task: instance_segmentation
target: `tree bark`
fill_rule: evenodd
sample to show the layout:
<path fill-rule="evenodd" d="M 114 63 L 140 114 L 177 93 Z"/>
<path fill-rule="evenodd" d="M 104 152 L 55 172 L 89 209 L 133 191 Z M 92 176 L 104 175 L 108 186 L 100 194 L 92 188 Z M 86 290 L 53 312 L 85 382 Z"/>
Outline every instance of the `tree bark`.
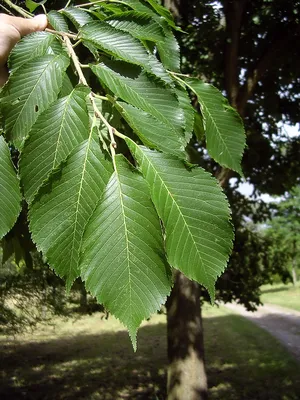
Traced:
<path fill-rule="evenodd" d="M 87 292 L 83 284 L 81 284 L 80 289 L 80 309 L 82 313 L 87 313 L 88 311 L 88 307 Z"/>
<path fill-rule="evenodd" d="M 296 286 L 297 282 L 297 277 L 295 265 L 293 263 L 292 268 L 292 277 L 293 285 Z"/>
<path fill-rule="evenodd" d="M 205 368 L 203 334 L 203 330 L 200 301 L 200 286 L 195 282 L 191 281 L 182 274 L 176 271 L 175 278 L 175 284 L 171 294 L 167 302 L 167 321 L 168 343 L 168 355 L 169 361 L 167 389 L 168 393 L 167 400 L 207 400 L 207 380 Z"/>
<path fill-rule="evenodd" d="M 239 46 L 242 18 L 247 0 L 226 0 L 224 3 L 224 11 L 226 22 L 226 35 L 225 58 L 225 85 L 229 101 L 233 107 L 237 108 L 237 100 L 240 86 L 239 81 L 239 68 L 238 64 Z"/>
<path fill-rule="evenodd" d="M 296 286 L 297 282 L 296 264 L 296 240 L 294 240 L 293 245 L 293 250 L 292 267 L 292 281 L 294 286 Z"/>

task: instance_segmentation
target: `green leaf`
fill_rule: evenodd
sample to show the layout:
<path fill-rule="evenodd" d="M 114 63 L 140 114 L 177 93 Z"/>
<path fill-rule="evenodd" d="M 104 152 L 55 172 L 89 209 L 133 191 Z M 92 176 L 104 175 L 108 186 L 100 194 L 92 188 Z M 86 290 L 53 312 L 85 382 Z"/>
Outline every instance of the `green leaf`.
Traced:
<path fill-rule="evenodd" d="M 184 119 L 183 110 L 179 108 L 179 104 L 175 94 L 169 89 L 161 85 L 160 81 L 150 77 L 138 67 L 133 66 L 122 62 L 114 62 L 109 61 L 91 67 L 92 70 L 100 80 L 102 84 L 106 85 L 114 94 L 129 103 L 149 113 L 162 122 L 167 126 L 169 130 L 178 132 L 179 136 L 183 134 L 184 124 Z"/>
<path fill-rule="evenodd" d="M 2 136 L 0 136 L 0 207 L 0 239 L 13 227 L 20 212 L 21 206 L 21 196 L 19 186 L 19 181 L 17 177 L 16 172 L 12 163 L 8 146 Z"/>
<path fill-rule="evenodd" d="M 60 276 L 66 279 L 67 291 L 71 288 L 73 281 L 80 275 L 79 262 L 79 256 L 83 234 L 87 223 L 100 199 L 111 174 L 111 167 L 109 162 L 105 160 L 98 143 L 94 140 L 91 129 L 90 137 L 75 148 L 68 158 L 62 169 L 52 179 L 51 183 L 44 188 L 44 192 L 31 206 L 29 211 L 30 227 L 32 237 L 38 248 L 46 257 L 50 265 L 56 272 Z"/>
<path fill-rule="evenodd" d="M 32 0 L 26 0 L 25 3 L 26 7 L 28 8 L 31 13 L 35 11 L 37 7 L 38 7 L 46 3 L 47 0 L 44 0 L 39 2 L 35 2 Z"/>
<path fill-rule="evenodd" d="M 165 68 L 175 72 L 180 72 L 180 50 L 179 45 L 172 31 L 165 22 L 165 24 L 161 22 L 162 27 L 163 25 L 164 31 L 165 39 L 157 43 L 157 48 L 161 61 Z"/>
<path fill-rule="evenodd" d="M 47 15 L 48 20 L 51 25 L 56 31 L 61 32 L 68 32 L 69 29 L 68 28 L 67 22 L 65 21 L 64 16 L 60 13 L 56 11 L 52 10 Z"/>
<path fill-rule="evenodd" d="M 10 55 L 9 60 L 9 67 L 12 72 L 24 64 L 37 57 L 42 56 L 48 54 L 60 54 L 62 51 L 61 45 L 53 34 L 46 32 L 36 32 L 22 38 L 18 43 L 13 49 Z"/>
<path fill-rule="evenodd" d="M 159 4 L 154 0 L 147 0 L 148 3 L 152 6 L 154 10 L 166 20 L 171 27 L 176 28 L 172 15 L 168 9 L 164 7 Z"/>
<path fill-rule="evenodd" d="M 142 43 L 129 34 L 116 29 L 104 22 L 99 21 L 88 24 L 84 26 L 80 29 L 80 37 L 85 42 L 90 42 L 107 53 L 125 61 L 142 66 L 149 72 L 156 75 L 167 83 L 171 82 L 169 76 L 161 64 L 154 55 L 148 53 L 146 49 Z"/>
<path fill-rule="evenodd" d="M 131 139 L 125 139 L 143 174 L 149 185 L 153 202 L 166 230 L 166 251 L 170 265 L 180 270 L 188 277 L 207 287 L 213 302 L 214 298 L 214 285 L 217 278 L 224 270 L 232 248 L 233 233 L 230 221 L 230 213 L 228 203 L 216 179 L 201 168 L 188 169 L 184 163 L 171 156 L 159 153 L 137 145 Z"/>
<path fill-rule="evenodd" d="M 201 114 L 199 113 L 195 113 L 194 127 L 194 131 L 198 141 L 201 143 L 204 139 L 205 141 L 205 131 L 203 122 L 203 118 Z"/>
<path fill-rule="evenodd" d="M 124 124 L 121 115 L 111 103 L 107 101 L 102 100 L 94 96 L 94 102 L 108 123 L 116 129 L 124 129 Z M 110 150 L 109 150 L 111 139 L 108 131 L 107 126 L 100 118 L 97 118 L 95 129 L 96 129 L 98 136 L 100 140 L 100 145 L 104 153 L 110 154 Z M 93 105 L 88 101 L 88 109 L 90 120 L 91 121 L 93 120 L 95 113 Z"/>
<path fill-rule="evenodd" d="M 175 131 L 170 129 L 168 125 L 152 116 L 152 115 L 123 102 L 117 102 L 117 107 L 127 122 L 145 145 L 158 149 L 166 153 L 172 154 L 179 158 L 183 159 L 186 158 L 186 154 L 184 150 L 186 144 L 184 138 Z"/>
<path fill-rule="evenodd" d="M 139 0 L 124 0 L 123 3 L 128 5 L 129 6 L 134 10 L 140 12 L 146 13 L 151 16 L 156 18 L 157 14 L 150 5 L 148 5 Z"/>
<path fill-rule="evenodd" d="M 67 96 L 73 91 L 74 87 L 67 73 L 65 73 L 63 77 L 62 85 L 61 90 L 58 97 L 61 98 Z"/>
<path fill-rule="evenodd" d="M 93 14 L 95 15 L 96 11 L 98 14 L 100 9 L 103 12 L 101 13 L 100 13 L 98 18 L 102 20 L 105 18 L 101 18 L 105 15 L 105 17 L 112 14 L 119 14 L 124 12 L 124 7 L 120 4 L 108 3 L 103 2 L 96 4 L 94 8 L 91 8 L 91 10 L 94 10 Z"/>
<path fill-rule="evenodd" d="M 65 9 L 61 12 L 68 18 L 69 18 L 76 28 L 78 28 L 86 24 L 94 21 L 94 20 L 89 14 L 89 13 L 81 9 L 74 7 L 69 7 Z"/>
<path fill-rule="evenodd" d="M 121 14 L 110 17 L 105 21 L 115 28 L 123 31 L 128 32 L 133 36 L 141 40 L 147 40 L 151 41 L 158 42 L 166 40 L 166 37 L 162 28 L 158 23 L 153 20 L 149 14 L 133 11 L 129 11 Z"/>
<path fill-rule="evenodd" d="M 175 90 L 179 103 L 179 105 L 183 111 L 184 112 L 185 124 L 185 129 L 184 129 L 186 142 L 187 144 L 191 140 L 194 127 L 194 122 L 195 114 L 196 114 L 191 102 L 190 98 L 185 88 L 179 87 L 178 86 Z"/>
<path fill-rule="evenodd" d="M 40 114 L 56 99 L 61 88 L 65 70 L 69 64 L 69 59 L 63 54 L 61 55 L 48 55 L 37 58 L 25 64 L 11 75 L 10 79 L 1 92 L 1 109 L 5 118 L 5 127 L 9 140 L 19 149 L 21 148 L 27 135 Z"/>
<path fill-rule="evenodd" d="M 82 257 L 81 261 L 82 277 L 86 282 L 86 288 L 111 312 L 127 326 L 134 346 L 136 349 L 136 331 L 143 319 L 147 318 L 160 307 L 165 300 L 170 291 L 171 286 L 169 269 L 165 260 L 163 243 L 159 220 L 150 198 L 149 190 L 145 181 L 128 163 L 123 156 L 119 155 L 115 159 L 115 171 L 106 188 L 105 192 L 88 225 L 84 236 Z"/>
<path fill-rule="evenodd" d="M 171 15 L 168 10 L 155 3 L 147 5 L 142 3 L 138 0 L 126 0 L 123 2 L 131 7 L 137 12 L 141 14 L 147 15 L 160 26 L 163 31 L 164 38 L 157 42 L 157 49 L 159 53 L 161 61 L 166 68 L 174 71 L 179 72 L 180 68 L 180 57 L 179 46 L 177 41 L 169 27 L 170 26 L 175 29 L 181 31 L 181 29 L 176 26 Z M 135 35 L 133 29 L 133 33 L 129 31 L 134 37 Z M 163 19 L 159 16 L 163 13 Z"/>
<path fill-rule="evenodd" d="M 230 106 L 220 91 L 211 85 L 196 79 L 189 78 L 184 81 L 197 95 L 203 117 L 203 121 L 206 134 L 207 149 L 210 155 L 221 165 L 234 170 L 242 175 L 241 162 L 246 140 L 243 124 L 238 112 Z"/>
<path fill-rule="evenodd" d="M 32 202 L 38 190 L 47 179 L 52 171 L 60 165 L 67 157 L 76 146 L 89 137 L 89 121 L 86 103 L 86 98 L 89 92 L 88 88 L 79 86 L 72 91 L 68 96 L 58 100 L 49 107 L 45 112 L 41 114 L 30 132 L 28 138 L 25 142 L 20 161 L 20 169 L 22 182 L 24 189 L 24 194 L 28 203 Z"/>
<path fill-rule="evenodd" d="M 81 9 L 73 7 L 68 7 L 70 8 L 65 9 L 62 11 L 65 16 L 70 19 L 70 20 L 74 25 L 77 29 L 78 29 L 86 24 L 94 21 L 94 19 L 85 11 Z M 86 48 L 87 47 L 97 61 L 99 58 L 98 51 L 96 47 L 90 43 L 85 42 L 84 44 Z"/>

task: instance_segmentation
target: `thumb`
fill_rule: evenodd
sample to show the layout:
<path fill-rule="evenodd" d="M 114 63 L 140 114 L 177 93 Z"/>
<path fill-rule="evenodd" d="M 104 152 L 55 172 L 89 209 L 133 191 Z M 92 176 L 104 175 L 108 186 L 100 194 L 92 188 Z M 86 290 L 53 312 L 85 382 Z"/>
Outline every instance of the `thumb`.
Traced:
<path fill-rule="evenodd" d="M 33 32 L 40 31 L 44 30 L 47 26 L 48 23 L 46 15 L 41 14 L 31 19 L 27 19 L 15 17 L 11 17 L 12 20 L 11 23 L 19 32 L 21 36 L 24 36 Z"/>

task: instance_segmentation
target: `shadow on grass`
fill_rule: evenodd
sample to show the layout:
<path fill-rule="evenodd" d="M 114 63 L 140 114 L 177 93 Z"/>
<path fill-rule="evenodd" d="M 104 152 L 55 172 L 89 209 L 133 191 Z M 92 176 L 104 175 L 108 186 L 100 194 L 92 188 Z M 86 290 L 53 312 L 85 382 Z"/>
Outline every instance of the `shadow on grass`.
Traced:
<path fill-rule="evenodd" d="M 285 287 L 283 286 L 280 287 L 276 287 L 262 290 L 262 294 L 273 293 L 281 292 L 286 291 L 292 290 L 290 286 Z"/>
<path fill-rule="evenodd" d="M 0 363 L 0 369 L 2 377 L 2 384 L 0 390 L 0 399 L 52 400 L 57 399 L 106 399 L 161 399 L 159 392 L 165 386 L 164 369 L 166 361 L 165 324 L 159 324 L 140 329 L 138 351 L 134 354 L 127 332 L 123 331 L 93 335 L 85 334 L 37 343 L 11 344 L 4 346 Z"/>
<path fill-rule="evenodd" d="M 100 333 L 95 335 L 85 334 L 41 342 L 5 344 L 1 348 L 0 371 L 2 379 L 0 394 L 2 400 L 74 400 L 78 399 L 93 400 L 116 400 L 120 399 L 147 400 L 165 399 L 166 373 L 166 327 L 163 323 L 141 327 L 138 337 L 138 351 L 134 354 L 126 331 Z M 300 382 L 295 365 L 276 348 L 274 353 L 274 342 L 268 340 L 270 335 L 263 333 L 259 338 L 260 329 L 238 316 L 230 315 L 204 319 L 206 342 L 206 353 L 211 399 L 242 400 L 279 400 L 283 399 L 296 400 L 300 391 Z"/>

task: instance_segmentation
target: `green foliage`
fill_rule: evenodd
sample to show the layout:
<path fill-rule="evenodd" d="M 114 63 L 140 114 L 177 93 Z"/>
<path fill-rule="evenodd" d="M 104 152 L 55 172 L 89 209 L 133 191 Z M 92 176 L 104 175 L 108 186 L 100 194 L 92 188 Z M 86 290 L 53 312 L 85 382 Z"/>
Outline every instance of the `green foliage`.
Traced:
<path fill-rule="evenodd" d="M 128 145 L 138 162 L 144 176 L 150 187 L 152 200 L 164 225 L 166 232 L 166 251 L 169 263 L 183 272 L 188 277 L 202 283 L 209 291 L 212 301 L 214 300 L 214 284 L 217 278 L 223 271 L 230 252 L 233 236 L 232 229 L 229 223 L 229 209 L 224 196 L 215 180 L 206 172 L 200 168 L 190 169 L 181 161 L 173 157 L 138 146 L 127 139 Z"/>
<path fill-rule="evenodd" d="M 276 209 L 275 213 L 271 219 L 267 222 L 267 226 L 262 230 L 267 239 L 271 240 L 272 244 L 269 250 L 270 257 L 274 259 L 279 258 L 282 260 L 283 267 L 285 267 L 287 271 L 294 270 L 294 274 L 293 279 L 295 284 L 296 280 L 297 270 L 300 270 L 300 191 L 300 187 L 298 186 L 293 188 L 290 193 L 287 194 L 285 198 L 275 205 Z"/>
<path fill-rule="evenodd" d="M 39 2 L 36 2 L 32 0 L 25 0 L 25 4 L 27 8 L 28 8 L 30 12 L 34 12 L 38 7 L 46 3 L 47 0 L 43 0 Z"/>
<path fill-rule="evenodd" d="M 12 74 L 10 80 L 4 88 L 1 94 L 1 107 L 5 120 L 5 128 L 6 134 L 10 141 L 17 149 L 21 149 L 27 136 L 40 114 L 49 107 L 52 102 L 56 100 L 62 86 L 63 78 L 63 73 L 68 66 L 69 60 L 64 53 L 56 55 L 45 55 L 34 59 L 24 64 Z"/>
<path fill-rule="evenodd" d="M 4 117 L 4 131 L 8 142 L 19 150 L 19 170 L 24 197 L 29 207 L 28 220 L 33 241 L 57 274 L 65 279 L 68 291 L 76 278 L 81 276 L 88 290 L 128 327 L 132 341 L 136 347 L 136 332 L 142 320 L 159 308 L 170 291 L 172 283 L 171 268 L 177 268 L 206 287 L 213 301 L 215 280 L 224 271 L 232 246 L 233 235 L 228 204 L 217 181 L 208 172 L 187 162 L 186 146 L 192 135 L 195 114 L 186 88 L 191 88 L 196 92 L 201 108 L 208 148 L 212 156 L 222 164 L 239 171 L 244 144 L 244 131 L 241 121 L 216 89 L 195 79 L 184 81 L 176 73 L 179 69 L 179 49 L 171 29 L 175 25 L 169 12 L 154 1 L 143 2 L 127 0 L 120 4 L 92 3 L 89 11 L 76 7 L 48 13 L 49 19 L 56 33 L 39 33 L 23 38 L 15 48 L 10 59 L 13 73 L 1 93 L 1 110 Z M 93 61 L 84 66 L 70 40 L 79 41 L 91 51 Z M 21 203 L 17 183 L 3 196 L 6 205 Z M 1 226 L 1 232 L 6 233 L 17 217 L 18 207 Z M 0 179 L 13 169 L 9 159 L 0 169 Z M 8 159 L 8 148 L 1 137 L 1 141 Z M 70 26 L 79 30 L 76 34 L 69 31 Z M 99 79 L 100 87 L 95 84 L 95 78 Z"/>
<path fill-rule="evenodd" d="M 45 112 L 40 115 L 24 145 L 20 161 L 20 172 L 23 184 L 24 191 L 24 195 L 28 203 L 32 202 L 38 190 L 48 178 L 52 171 L 60 165 L 67 157 L 76 146 L 89 137 L 89 120 L 86 102 L 86 97 L 88 93 L 88 88 L 81 86 L 77 86 L 69 95 L 55 101 Z"/>
<path fill-rule="evenodd" d="M 81 265 L 83 278 L 86 282 L 86 287 L 103 304 L 128 327 L 134 346 L 136 342 L 136 331 L 142 320 L 148 317 L 150 312 L 155 312 L 165 300 L 170 290 L 169 269 L 164 256 L 164 248 L 159 219 L 150 198 L 149 189 L 143 178 L 125 159 L 122 155 L 116 155 L 114 163 L 114 172 L 90 221 L 86 230 L 83 244 Z"/>
<path fill-rule="evenodd" d="M 276 245 L 272 246 L 272 239 L 264 237 L 256 230 L 248 230 L 249 226 L 244 222 L 250 220 L 256 223 L 263 223 L 271 217 L 272 205 L 264 203 L 258 196 L 262 193 L 281 196 L 299 183 L 300 171 L 300 137 L 297 132 L 300 119 L 299 96 L 299 53 L 293 44 L 300 41 L 299 17 L 300 3 L 290 0 L 282 2 L 276 0 L 230 1 L 166 0 L 161 3 L 168 5 L 172 10 L 185 34 L 177 34 L 181 49 L 182 58 L 181 69 L 184 74 L 201 77 L 205 82 L 211 83 L 228 97 L 229 102 L 242 113 L 247 135 L 247 145 L 243 156 L 242 167 L 246 182 L 253 185 L 253 196 L 241 195 L 238 188 L 244 181 L 237 173 L 221 168 L 209 155 L 207 149 L 207 141 L 199 113 L 195 114 L 195 135 L 187 149 L 193 163 L 197 163 L 222 179 L 223 186 L 230 202 L 235 233 L 234 249 L 226 271 L 216 283 L 216 297 L 224 302 L 238 301 L 250 308 L 260 303 L 261 285 L 272 281 L 275 273 L 279 281 L 288 277 L 283 252 L 271 258 L 269 248 L 276 250 Z M 197 104 L 197 99 L 193 98 L 193 105 Z"/>
<path fill-rule="evenodd" d="M 10 154 L 9 149 L 7 144 L 2 136 L 0 136 L 0 185 L 1 189 L 0 194 L 0 206 L 1 210 L 0 217 L 0 238 L 2 238 L 13 226 L 20 212 L 21 206 L 20 204 L 21 200 L 21 195 L 19 187 L 19 181 L 15 171 L 14 167 L 10 158 Z"/>
<path fill-rule="evenodd" d="M 228 102 L 216 88 L 211 85 L 207 84 L 196 79 L 186 79 L 185 81 L 190 88 L 194 91 L 197 96 L 202 111 L 204 128 L 206 133 L 206 139 L 207 149 L 212 158 L 216 160 L 221 165 L 234 170 L 241 174 L 241 162 L 243 150 L 245 146 L 245 135 L 240 135 L 241 123 L 240 118 L 236 110 L 231 107 Z"/>

